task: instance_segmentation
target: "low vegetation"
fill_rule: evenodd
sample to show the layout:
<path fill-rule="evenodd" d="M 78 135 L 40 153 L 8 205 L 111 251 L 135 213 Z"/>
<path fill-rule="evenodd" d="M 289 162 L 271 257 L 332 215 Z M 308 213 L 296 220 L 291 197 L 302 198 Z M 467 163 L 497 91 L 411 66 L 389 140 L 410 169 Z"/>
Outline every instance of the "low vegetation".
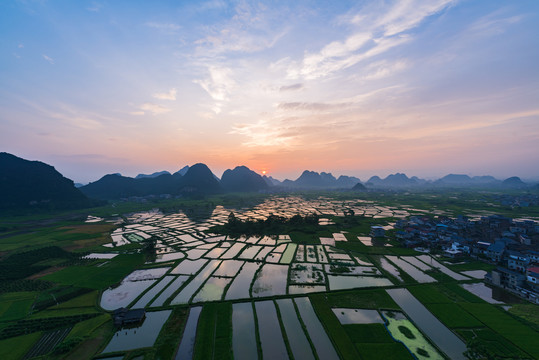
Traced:
<path fill-rule="evenodd" d="M 264 220 L 246 220 L 238 219 L 232 211 L 229 216 L 226 224 L 212 227 L 210 230 L 212 232 L 229 235 L 234 237 L 238 237 L 242 235 L 253 236 L 288 234 L 293 231 L 314 234 L 319 228 L 318 222 L 320 218 L 316 215 L 310 215 L 306 216 L 296 215 L 290 218 L 274 215 L 270 215 Z"/>

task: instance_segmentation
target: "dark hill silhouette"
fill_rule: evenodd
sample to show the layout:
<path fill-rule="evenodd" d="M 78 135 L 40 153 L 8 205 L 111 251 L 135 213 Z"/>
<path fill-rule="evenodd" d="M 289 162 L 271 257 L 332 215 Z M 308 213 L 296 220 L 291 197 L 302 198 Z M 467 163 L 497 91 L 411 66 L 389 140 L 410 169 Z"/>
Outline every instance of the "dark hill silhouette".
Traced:
<path fill-rule="evenodd" d="M 503 187 L 514 188 L 522 188 L 527 187 L 527 184 L 522 181 L 519 177 L 513 176 L 515 177 L 506 178 L 508 179 L 503 180 L 502 185 Z"/>
<path fill-rule="evenodd" d="M 175 175 L 180 175 L 182 176 L 186 174 L 189 169 L 189 166 L 185 166 L 178 171 L 173 174 Z"/>
<path fill-rule="evenodd" d="M 100 199 L 110 200 L 138 196 L 159 195 L 163 194 L 180 195 L 197 195 L 212 194 L 222 192 L 222 189 L 218 181 L 206 165 L 202 164 L 196 164 L 188 168 L 184 176 L 177 172 L 172 175 L 168 174 L 164 174 L 156 177 L 136 178 L 125 177 L 117 174 L 107 175 L 98 180 L 80 188 L 87 196 Z"/>
<path fill-rule="evenodd" d="M 169 175 L 171 174 L 167 171 L 161 171 L 159 172 L 155 172 L 151 174 L 138 174 L 135 178 L 135 179 L 148 178 L 155 178 L 162 175 Z"/>
<path fill-rule="evenodd" d="M 229 169 L 224 172 L 221 178 L 221 186 L 225 191 L 236 192 L 256 192 L 267 189 L 268 185 L 264 179 L 258 174 L 245 166 L 238 166 L 232 170 Z"/>
<path fill-rule="evenodd" d="M 323 172 L 319 173 L 314 171 L 305 170 L 300 176 L 299 178 L 294 181 L 287 179 L 283 181 L 280 185 L 287 188 L 310 189 L 349 189 L 361 181 L 355 177 L 342 175 L 337 179 L 330 173 Z"/>
<path fill-rule="evenodd" d="M 80 188 L 81 191 L 89 197 L 98 199 L 109 200 L 124 198 L 135 196 L 141 196 L 165 194 L 174 194 L 177 190 L 180 184 L 181 176 L 177 175 L 164 174 L 156 177 L 140 178 L 135 178 L 125 177 L 118 174 L 109 174 L 94 182 Z"/>
<path fill-rule="evenodd" d="M 180 193 L 209 194 L 219 193 L 223 191 L 218 179 L 205 164 L 197 163 L 189 168 L 185 174 L 181 179 L 179 189 L 178 189 Z"/>
<path fill-rule="evenodd" d="M 364 185 L 358 182 L 358 183 L 353 186 L 351 190 L 354 191 L 362 191 L 367 189 Z"/>
<path fill-rule="evenodd" d="M 29 161 L 4 152 L 0 154 L 0 211 L 8 211 L 32 209 L 55 210 L 80 208 L 95 205 L 95 203 L 88 199 L 79 189 L 75 188 L 73 181 L 64 177 L 53 167 L 42 162 L 36 161 Z"/>
<path fill-rule="evenodd" d="M 395 173 L 397 174 L 392 174 L 387 176 L 383 181 L 384 185 L 393 186 L 404 186 L 415 185 L 416 181 L 407 177 L 405 174 L 401 173 Z"/>
<path fill-rule="evenodd" d="M 436 181 L 435 184 L 444 185 L 455 185 L 470 184 L 472 183 L 472 179 L 467 175 L 461 174 L 449 174 L 445 176 Z"/>
<path fill-rule="evenodd" d="M 484 175 L 486 176 L 473 176 L 472 179 L 473 182 L 479 184 L 491 184 L 501 182 L 495 178 L 494 177 L 489 175 Z"/>
<path fill-rule="evenodd" d="M 359 183 L 360 183 L 360 179 L 356 177 L 351 176 L 341 175 L 336 181 L 337 187 L 342 188 L 349 188 L 354 186 Z"/>
<path fill-rule="evenodd" d="M 282 184 L 282 182 L 278 180 L 273 178 L 274 177 L 263 175 L 265 176 L 261 176 L 268 185 L 269 186 L 277 186 Z"/>
<path fill-rule="evenodd" d="M 367 185 L 380 185 L 378 184 L 382 183 L 382 179 L 378 176 L 374 175 L 376 176 L 372 176 L 367 182 Z"/>
<path fill-rule="evenodd" d="M 126 177 L 116 174 L 107 174 L 100 179 L 94 182 L 92 182 L 80 188 L 81 191 L 89 197 L 93 198 L 106 200 L 124 198 L 132 196 L 139 196 L 140 194 L 137 188 L 137 182 L 134 178 Z"/>
<path fill-rule="evenodd" d="M 373 176 L 365 183 L 369 186 L 380 187 L 399 187 L 416 186 L 419 182 L 417 178 L 408 178 L 405 174 L 401 173 L 394 174 L 389 174 L 386 178 L 382 179 L 377 176 Z"/>
<path fill-rule="evenodd" d="M 305 170 L 298 179 L 294 180 L 294 186 L 299 187 L 308 188 L 315 187 L 319 188 L 330 187 L 334 187 L 337 180 L 331 173 L 326 173 L 324 172 L 320 173 L 312 171 Z"/>

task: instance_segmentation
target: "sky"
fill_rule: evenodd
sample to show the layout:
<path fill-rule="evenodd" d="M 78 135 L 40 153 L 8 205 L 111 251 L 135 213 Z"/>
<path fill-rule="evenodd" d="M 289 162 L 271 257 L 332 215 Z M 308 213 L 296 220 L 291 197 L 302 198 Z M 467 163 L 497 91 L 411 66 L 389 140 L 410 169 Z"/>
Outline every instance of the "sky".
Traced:
<path fill-rule="evenodd" d="M 280 179 L 298 177 L 304 169 L 357 176 L 364 180 L 373 175 L 385 176 L 397 172 L 433 179 L 451 173 L 539 179 L 539 1 L 455 0 L 315 1 L 132 1 L 8 0 L 0 2 L 0 150 L 31 160 L 44 161 L 75 182 L 93 182 L 109 172 L 130 176 L 164 170 L 174 172 L 187 165 L 203 162 L 217 175 L 240 164 Z"/>

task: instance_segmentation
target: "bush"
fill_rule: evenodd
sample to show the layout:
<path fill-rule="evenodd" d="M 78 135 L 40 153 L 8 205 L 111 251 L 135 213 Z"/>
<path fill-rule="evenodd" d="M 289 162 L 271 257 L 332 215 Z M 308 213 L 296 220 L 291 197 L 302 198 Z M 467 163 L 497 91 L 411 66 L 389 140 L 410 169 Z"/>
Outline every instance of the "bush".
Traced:
<path fill-rule="evenodd" d="M 401 333 L 406 337 L 409 339 L 414 339 L 416 338 L 412 331 L 405 326 L 403 325 L 399 325 L 398 328 Z"/>
<path fill-rule="evenodd" d="M 73 337 L 62 342 L 55 347 L 53 351 L 54 354 L 64 354 L 69 352 L 81 342 L 85 339 L 78 337 Z"/>

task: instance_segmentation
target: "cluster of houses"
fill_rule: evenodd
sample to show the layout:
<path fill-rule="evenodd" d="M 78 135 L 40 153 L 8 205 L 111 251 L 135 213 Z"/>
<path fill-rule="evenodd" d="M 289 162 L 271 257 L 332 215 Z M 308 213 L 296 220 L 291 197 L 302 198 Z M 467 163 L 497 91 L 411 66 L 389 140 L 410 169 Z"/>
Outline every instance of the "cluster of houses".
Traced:
<path fill-rule="evenodd" d="M 406 220 L 400 220 L 395 224 L 396 232 L 396 238 L 404 245 L 408 247 L 424 247 L 442 250 L 447 257 L 472 256 L 497 265 L 496 269 L 486 275 L 485 282 L 504 288 L 534 302 L 539 303 L 539 223 L 532 220 L 517 220 L 498 215 L 492 215 L 473 220 L 465 216 L 459 216 L 455 218 L 440 216 L 436 218 L 431 218 L 424 216 L 413 216 Z"/>
<path fill-rule="evenodd" d="M 513 208 L 534 206 L 539 205 L 539 195 L 529 194 L 512 195 L 506 194 L 501 195 L 497 195 L 494 197 L 494 201 L 499 203 L 503 206 L 507 206 Z"/>

